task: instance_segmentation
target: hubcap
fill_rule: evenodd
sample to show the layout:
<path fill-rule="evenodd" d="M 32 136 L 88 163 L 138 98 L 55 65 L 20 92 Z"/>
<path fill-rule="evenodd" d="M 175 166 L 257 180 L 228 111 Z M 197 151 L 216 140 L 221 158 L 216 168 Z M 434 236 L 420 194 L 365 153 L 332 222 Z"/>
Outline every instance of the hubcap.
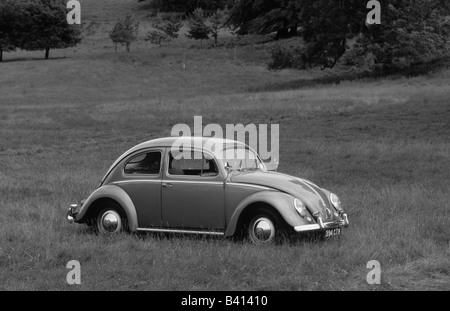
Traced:
<path fill-rule="evenodd" d="M 121 219 L 117 212 L 113 211 L 106 211 L 102 216 L 100 220 L 100 223 L 102 231 L 109 232 L 116 232 L 120 230 L 121 226 Z"/>
<path fill-rule="evenodd" d="M 270 241 L 273 237 L 275 233 L 275 229 L 273 224 L 272 221 L 267 218 L 263 217 L 261 217 L 254 222 L 252 230 L 255 238 L 258 242 L 265 242 Z"/>

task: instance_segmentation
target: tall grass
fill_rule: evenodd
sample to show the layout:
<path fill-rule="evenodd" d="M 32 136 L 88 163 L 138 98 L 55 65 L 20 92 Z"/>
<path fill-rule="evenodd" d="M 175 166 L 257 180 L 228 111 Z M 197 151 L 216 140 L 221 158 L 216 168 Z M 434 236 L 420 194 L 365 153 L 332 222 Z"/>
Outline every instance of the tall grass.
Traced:
<path fill-rule="evenodd" d="M 66 57 L 45 62 L 34 60 L 37 54 L 28 53 L 8 54 L 6 63 L 0 64 L 0 289 L 51 290 L 55 289 L 112 290 L 369 290 L 375 288 L 366 283 L 368 260 L 379 260 L 382 270 L 382 284 L 376 288 L 386 290 L 449 289 L 450 227 L 449 216 L 450 144 L 449 71 L 445 70 L 431 75 L 409 78 L 349 81 L 294 90 L 268 92 L 264 86 L 309 78 L 310 73 L 289 71 L 271 72 L 266 70 L 264 64 L 252 61 L 253 48 L 240 47 L 237 60 L 229 49 L 188 49 L 184 41 L 162 49 L 137 44 L 130 54 L 115 54 L 102 30 L 108 21 L 94 25 L 84 43 L 72 51 L 57 51 L 53 55 Z M 220 239 L 150 235 L 123 235 L 107 238 L 95 235 L 83 226 L 69 225 L 64 218 L 69 204 L 90 194 L 109 166 L 123 151 L 144 140 L 170 135 L 171 127 L 180 122 L 193 125 L 193 115 L 203 115 L 203 123 L 280 123 L 280 171 L 308 178 L 339 194 L 350 216 L 351 225 L 340 238 L 326 241 L 295 241 L 278 246 L 262 247 Z M 74 259 L 81 262 L 81 286 L 75 287 L 66 284 L 67 262 Z M 108 11 L 118 15 L 119 2 L 113 1 Z M 186 71 L 181 66 L 184 53 L 187 60 Z"/>

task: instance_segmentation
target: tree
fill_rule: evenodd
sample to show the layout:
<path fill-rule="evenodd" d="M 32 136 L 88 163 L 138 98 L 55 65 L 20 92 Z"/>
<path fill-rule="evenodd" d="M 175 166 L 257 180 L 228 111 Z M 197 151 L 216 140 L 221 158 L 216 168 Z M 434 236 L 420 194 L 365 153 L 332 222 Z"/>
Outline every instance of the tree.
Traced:
<path fill-rule="evenodd" d="M 80 28 L 76 25 L 69 25 L 66 20 L 67 12 L 65 1 L 61 0 L 34 0 L 30 1 L 17 1 L 18 10 L 15 12 L 20 15 L 16 25 L 17 47 L 27 50 L 45 50 L 45 59 L 49 58 L 50 49 L 56 49 L 74 46 L 81 40 L 80 35 Z"/>
<path fill-rule="evenodd" d="M 172 40 L 178 38 L 178 34 L 183 25 L 179 18 L 174 15 L 169 15 L 169 16 L 163 19 L 164 23 L 163 25 L 163 29 L 162 29 L 168 37 Z"/>
<path fill-rule="evenodd" d="M 118 21 L 114 26 L 110 33 L 110 37 L 115 45 L 115 49 L 117 53 L 117 44 L 126 45 L 126 51 L 130 53 L 130 47 L 131 43 L 137 39 L 137 36 L 139 27 L 139 23 L 133 21 L 131 14 L 127 14 L 125 18 Z"/>
<path fill-rule="evenodd" d="M 170 14 L 160 18 L 151 26 L 157 30 L 148 31 L 146 41 L 150 41 L 152 43 L 161 46 L 162 41 L 169 42 L 177 38 L 179 31 L 183 25 L 179 19 L 174 14 Z"/>
<path fill-rule="evenodd" d="M 3 59 L 3 51 L 7 52 L 12 51 L 16 49 L 17 41 L 17 35 L 15 32 L 17 20 L 17 11 L 14 2 L 9 0 L 0 0 L 0 63 Z"/>
<path fill-rule="evenodd" d="M 211 29 L 207 26 L 205 22 L 206 22 L 205 16 L 203 11 L 201 8 L 197 8 L 194 12 L 192 17 L 189 20 L 188 24 L 189 28 L 188 33 L 186 36 L 191 39 L 200 40 L 202 46 L 202 41 L 205 40 L 209 39 L 209 36 Z"/>
<path fill-rule="evenodd" d="M 223 10 L 217 10 L 209 19 L 209 26 L 210 32 L 212 36 L 214 39 L 214 46 L 218 46 L 218 38 L 220 29 L 224 28 L 225 26 L 227 15 L 225 11 Z"/>

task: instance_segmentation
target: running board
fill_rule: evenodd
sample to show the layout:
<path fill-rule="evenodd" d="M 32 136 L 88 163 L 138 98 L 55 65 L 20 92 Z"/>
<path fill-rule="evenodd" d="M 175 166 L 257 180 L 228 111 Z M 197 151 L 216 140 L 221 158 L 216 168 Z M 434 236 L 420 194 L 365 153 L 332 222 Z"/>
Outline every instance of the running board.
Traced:
<path fill-rule="evenodd" d="M 191 234 L 210 235 L 224 236 L 224 232 L 206 231 L 185 230 L 171 229 L 148 228 L 137 228 L 137 231 L 152 232 L 172 233 Z"/>

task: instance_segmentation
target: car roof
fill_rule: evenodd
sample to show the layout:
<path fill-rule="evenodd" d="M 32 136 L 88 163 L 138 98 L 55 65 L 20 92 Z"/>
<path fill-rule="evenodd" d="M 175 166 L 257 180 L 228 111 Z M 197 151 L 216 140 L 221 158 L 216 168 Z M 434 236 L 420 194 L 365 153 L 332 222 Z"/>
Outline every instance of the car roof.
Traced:
<path fill-rule="evenodd" d="M 206 142 L 210 143 L 235 144 L 239 144 L 246 145 L 241 142 L 233 140 L 211 137 L 206 137 L 184 136 L 177 137 L 167 137 L 149 140 L 137 145 L 130 149 L 140 149 L 152 147 L 171 147 L 175 143 L 197 143 L 201 142 L 203 147 Z"/>

